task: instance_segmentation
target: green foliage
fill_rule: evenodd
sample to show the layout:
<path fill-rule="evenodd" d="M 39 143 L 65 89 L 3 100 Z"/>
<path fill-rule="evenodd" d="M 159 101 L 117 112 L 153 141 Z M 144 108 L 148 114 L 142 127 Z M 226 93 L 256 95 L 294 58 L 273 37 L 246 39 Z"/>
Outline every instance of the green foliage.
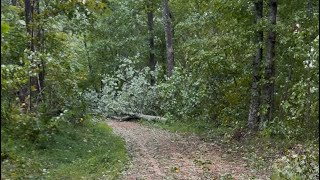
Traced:
<path fill-rule="evenodd" d="M 302 145 L 296 145 L 296 146 L 293 150 L 289 150 L 286 154 L 286 155 L 276 160 L 276 161 L 273 166 L 273 174 L 271 178 L 272 179 L 293 179 L 297 180 L 302 179 L 318 179 L 319 177 L 319 152 L 313 147 L 302 147 Z"/>
<path fill-rule="evenodd" d="M 43 33 L 41 37 L 35 34 L 32 38 L 27 31 L 23 1 L 19 1 L 15 6 L 6 1 L 1 2 L 1 116 L 1 132 L 7 136 L 10 146 L 14 146 L 13 138 L 22 137 L 23 142 L 35 142 L 44 147 L 51 146 L 46 143 L 58 137 L 62 123 L 73 124 L 72 128 L 83 128 L 93 115 L 101 114 L 108 115 L 121 114 L 129 112 L 163 116 L 171 120 L 161 126 L 174 130 L 197 133 L 220 137 L 226 143 L 231 142 L 237 131 L 246 131 L 252 73 L 252 60 L 255 54 L 254 33 L 257 29 L 263 30 L 266 36 L 270 26 L 266 17 L 259 24 L 254 24 L 254 1 L 232 1 L 218 0 L 214 1 L 178 0 L 169 2 L 173 27 L 174 43 L 175 71 L 171 78 L 165 77 L 166 61 L 164 29 L 162 19 L 161 0 L 143 1 L 128 0 L 108 1 L 96 1 L 92 0 L 82 1 L 72 0 L 63 2 L 51 1 L 40 1 L 40 14 L 34 14 L 30 27 Z M 274 118 L 272 122 L 259 122 L 261 131 L 258 137 L 288 142 L 319 139 L 319 44 L 319 17 L 318 2 L 314 0 L 306 1 L 285 1 L 278 2 L 278 15 L 276 28 L 276 63 Z M 154 14 L 154 26 L 155 58 L 158 67 L 154 73 L 147 67 L 149 55 L 147 13 L 150 9 Z M 25 158 L 22 164 L 35 168 L 42 165 Z M 44 85 L 39 93 L 37 89 L 41 72 L 44 72 Z M 155 76 L 156 82 L 154 86 L 150 85 L 150 76 Z M 30 45 L 31 40 L 38 47 L 32 52 Z M 85 172 L 89 167 L 83 165 L 81 171 Z M 265 81 L 261 80 L 258 87 L 263 87 Z M 35 174 L 46 172 L 29 170 Z M 31 101 L 32 111 L 27 112 Z M 84 162 L 80 161 L 74 166 L 80 166 Z M 264 8 L 268 9 L 268 4 L 264 1 Z M 266 49 L 265 42 L 259 45 Z M 260 113 L 266 108 L 263 103 Z M 69 170 L 66 164 L 66 171 L 61 170 L 61 174 Z M 291 162 L 296 160 L 287 156 Z M 265 60 L 266 50 L 262 56 Z M 267 17 L 267 9 L 263 16 Z M 89 161 L 96 162 L 96 158 Z M 22 173 L 27 176 L 27 171 Z"/>
<path fill-rule="evenodd" d="M 233 180 L 234 179 L 231 174 L 227 173 L 225 174 L 219 175 L 219 180 Z"/>
<path fill-rule="evenodd" d="M 289 97 L 280 104 L 280 109 L 283 114 L 276 118 L 271 122 L 265 125 L 266 127 L 264 133 L 268 136 L 279 137 L 285 139 L 295 139 L 302 140 L 306 137 L 313 139 L 317 137 L 318 131 L 318 126 L 312 126 L 311 124 L 319 125 L 319 120 L 317 117 L 319 102 L 315 101 L 312 101 L 312 99 L 318 99 L 318 87 L 312 86 L 310 89 L 310 96 L 308 97 L 306 91 L 307 87 L 307 83 L 301 80 L 290 89 L 290 93 Z M 307 111 L 309 108 L 305 106 L 309 98 L 310 101 L 310 112 Z M 307 112 L 310 116 L 308 121 L 306 118 Z"/>
<path fill-rule="evenodd" d="M 5 22 L 1 22 L 1 32 L 4 33 L 8 33 L 10 28 L 9 24 Z"/>
<path fill-rule="evenodd" d="M 125 58 L 119 60 L 123 63 L 119 67 L 119 69 L 114 76 L 106 76 L 102 81 L 104 85 L 101 93 L 97 93 L 93 91 L 89 92 L 85 95 L 86 99 L 92 104 L 96 104 L 99 106 L 93 106 L 95 111 L 109 115 L 119 114 L 126 113 L 145 113 L 149 114 L 155 112 L 156 104 L 156 87 L 151 86 L 148 79 L 150 75 L 148 68 L 145 68 L 140 71 L 133 69 L 133 62 L 129 59 Z"/>
<path fill-rule="evenodd" d="M 88 29 L 85 40 L 87 42 L 86 57 L 94 70 L 91 73 L 91 78 L 95 81 L 91 81 L 92 86 L 96 87 L 100 87 L 100 82 L 104 77 L 105 74 L 114 75 L 122 62 L 118 59 L 126 58 L 130 59 L 139 70 L 147 66 L 149 53 L 148 46 L 148 33 L 146 9 L 146 1 L 123 0 L 122 0 L 108 2 L 109 6 L 112 11 L 99 16 L 92 26 Z M 155 40 L 155 54 L 158 65 L 163 65 L 165 62 L 164 46 L 165 48 L 162 20 L 161 16 L 162 12 L 158 7 L 160 7 L 160 1 L 153 1 L 155 8 L 154 28 Z"/>
<path fill-rule="evenodd" d="M 201 101 L 205 96 L 205 83 L 200 79 L 195 79 L 191 73 L 187 73 L 180 69 L 177 68 L 173 71 L 175 72 L 173 76 L 169 78 L 164 83 L 159 83 L 158 88 L 160 102 L 160 109 L 163 110 L 163 113 L 166 113 L 182 120 L 185 120 L 189 118 L 199 118 L 201 111 L 199 108 Z"/>
<path fill-rule="evenodd" d="M 1 160 L 2 168 L 1 177 L 12 179 L 32 179 L 91 178 L 104 176 L 111 179 L 115 178 L 126 160 L 126 153 L 123 142 L 112 134 L 110 128 L 102 124 L 94 126 L 89 122 L 91 115 L 87 113 L 87 105 L 82 96 L 83 89 L 88 77 L 87 66 L 87 59 L 83 58 L 84 52 L 82 37 L 84 33 L 94 21 L 96 13 L 105 8 L 105 4 L 101 2 L 97 4 L 89 0 L 86 4 L 70 1 L 57 4 L 52 1 L 40 2 L 40 14 L 34 14 L 32 22 L 30 27 L 34 28 L 34 32 L 42 32 L 43 37 L 34 36 L 33 40 L 27 32 L 24 11 L 23 1 L 19 1 L 17 6 L 10 5 L 6 2 L 1 2 L 1 117 Z M 44 72 L 44 85 L 39 93 L 37 89 L 41 72 Z M 30 48 L 30 41 L 36 44 L 37 48 L 31 52 Z M 29 86 L 30 80 L 37 81 L 37 85 Z M 32 107 L 31 113 L 28 109 L 31 101 Z M 33 92 L 30 96 L 29 88 Z"/>

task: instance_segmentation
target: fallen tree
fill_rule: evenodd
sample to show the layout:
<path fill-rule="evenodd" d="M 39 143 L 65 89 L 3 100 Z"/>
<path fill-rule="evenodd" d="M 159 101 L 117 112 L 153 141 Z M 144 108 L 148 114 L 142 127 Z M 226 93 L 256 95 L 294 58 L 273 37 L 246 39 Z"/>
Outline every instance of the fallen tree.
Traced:
<path fill-rule="evenodd" d="M 155 116 L 142 114 L 132 113 L 126 113 L 122 116 L 110 116 L 110 118 L 122 121 L 128 121 L 132 120 L 143 119 L 149 121 L 163 121 L 163 122 L 167 120 L 168 119 L 159 116 Z"/>

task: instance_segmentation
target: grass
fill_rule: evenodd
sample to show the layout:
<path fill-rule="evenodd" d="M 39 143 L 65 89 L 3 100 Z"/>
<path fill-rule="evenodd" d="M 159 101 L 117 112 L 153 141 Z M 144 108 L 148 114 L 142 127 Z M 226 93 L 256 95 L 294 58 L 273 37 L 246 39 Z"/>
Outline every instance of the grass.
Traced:
<path fill-rule="evenodd" d="M 72 179 L 76 180 L 81 179 L 96 179 L 100 178 L 107 179 L 116 179 L 124 167 L 127 161 L 127 154 L 124 141 L 112 133 L 112 129 L 105 123 L 101 122 L 94 125 L 89 121 L 80 126 L 74 126 L 66 124 L 59 125 L 59 131 L 47 141 L 33 144 L 22 140 L 22 139 L 1 137 L 1 179 Z M 2 130 L 1 135 L 5 135 Z"/>
<path fill-rule="evenodd" d="M 156 127 L 170 131 L 170 132 L 184 134 L 189 135 L 194 134 L 199 136 L 205 140 L 217 140 L 223 138 L 225 134 L 231 133 L 233 130 L 232 128 L 222 127 L 217 128 L 215 124 L 204 121 L 170 121 L 162 122 L 144 121 L 140 121 L 142 124 L 150 126 Z"/>
<path fill-rule="evenodd" d="M 215 141 L 220 144 L 228 146 L 235 145 L 250 145 L 254 147 L 257 145 L 261 146 L 263 144 L 268 146 L 273 146 L 273 148 L 277 147 L 278 149 L 282 149 L 289 148 L 297 143 L 303 143 L 302 141 L 294 140 L 289 140 L 277 137 L 273 137 L 265 136 L 261 133 L 253 135 L 243 135 L 246 133 L 244 129 L 242 130 L 243 136 L 240 140 L 236 138 L 234 138 L 235 134 L 240 129 L 229 127 L 217 126 L 213 123 L 208 122 L 204 121 L 171 121 L 161 122 L 143 121 L 143 120 L 139 122 L 146 125 L 155 127 L 167 130 L 171 132 L 189 135 L 193 134 L 198 136 L 202 138 L 203 140 L 208 141 Z"/>

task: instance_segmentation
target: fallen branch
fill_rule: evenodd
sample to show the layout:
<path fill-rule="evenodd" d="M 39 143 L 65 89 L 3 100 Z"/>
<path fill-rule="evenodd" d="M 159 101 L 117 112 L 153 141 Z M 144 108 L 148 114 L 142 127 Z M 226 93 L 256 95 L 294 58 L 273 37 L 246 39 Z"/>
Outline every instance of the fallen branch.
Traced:
<path fill-rule="evenodd" d="M 128 121 L 132 120 L 139 119 L 139 118 L 132 116 L 110 116 L 111 119 L 113 119 L 121 121 Z"/>
<path fill-rule="evenodd" d="M 134 114 L 134 116 L 139 117 L 137 118 L 144 119 L 150 121 L 165 121 L 168 119 L 159 116 L 155 116 L 140 114 Z"/>
<path fill-rule="evenodd" d="M 158 116 L 154 116 L 141 114 L 131 113 L 124 113 L 128 115 L 124 116 L 110 116 L 110 118 L 122 121 L 128 121 L 138 119 L 143 119 L 149 121 L 165 121 L 168 119 Z"/>

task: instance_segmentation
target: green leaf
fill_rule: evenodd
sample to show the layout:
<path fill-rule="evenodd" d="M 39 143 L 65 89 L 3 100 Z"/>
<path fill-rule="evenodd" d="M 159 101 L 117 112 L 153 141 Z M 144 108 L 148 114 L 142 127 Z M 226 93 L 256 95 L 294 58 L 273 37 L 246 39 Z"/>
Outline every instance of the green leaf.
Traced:
<path fill-rule="evenodd" d="M 5 22 L 1 22 L 1 33 L 8 33 L 8 32 L 10 28 L 9 24 Z"/>
<path fill-rule="evenodd" d="M 23 20 L 18 20 L 19 24 L 24 25 L 25 27 L 26 23 L 24 20 Z"/>

